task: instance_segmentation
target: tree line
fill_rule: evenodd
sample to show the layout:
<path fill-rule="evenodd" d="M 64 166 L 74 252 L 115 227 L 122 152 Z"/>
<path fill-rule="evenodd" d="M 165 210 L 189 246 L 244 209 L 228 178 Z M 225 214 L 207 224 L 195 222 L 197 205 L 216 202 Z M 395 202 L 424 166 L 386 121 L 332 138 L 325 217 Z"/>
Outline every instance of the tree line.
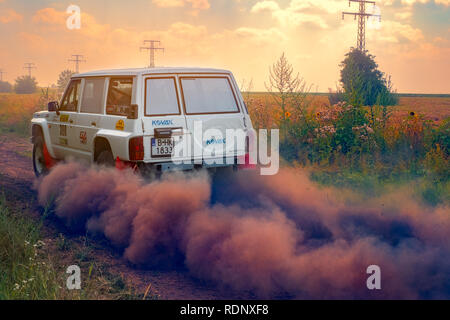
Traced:
<path fill-rule="evenodd" d="M 13 93 L 20 94 L 32 94 L 37 92 L 38 88 L 38 83 L 35 77 L 27 76 L 29 75 L 24 75 L 16 78 L 14 85 L 6 81 L 0 81 L 0 93 Z M 57 86 L 60 91 L 64 90 L 71 77 L 74 73 L 70 70 L 63 70 L 59 75 L 57 83 Z"/>

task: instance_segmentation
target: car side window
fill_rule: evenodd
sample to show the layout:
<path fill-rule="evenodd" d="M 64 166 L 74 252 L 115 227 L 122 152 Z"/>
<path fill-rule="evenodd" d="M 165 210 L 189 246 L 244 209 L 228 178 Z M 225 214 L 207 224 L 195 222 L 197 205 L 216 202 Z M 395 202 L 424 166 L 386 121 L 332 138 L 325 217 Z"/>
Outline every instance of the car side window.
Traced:
<path fill-rule="evenodd" d="M 80 90 L 81 80 L 72 80 L 63 98 L 60 108 L 61 111 L 69 111 L 76 112 L 77 110 Z"/>
<path fill-rule="evenodd" d="M 106 113 L 112 115 L 123 115 L 123 109 L 130 106 L 132 101 L 133 82 L 133 78 L 111 78 L 110 80 L 108 94 L 107 98 Z"/>
<path fill-rule="evenodd" d="M 90 79 L 85 79 L 85 82 L 81 101 L 81 105 L 80 112 L 83 113 L 94 113 L 99 114 L 103 113 L 103 101 L 104 103 L 103 96 L 104 91 L 105 79 L 103 78 L 94 78 Z"/>
<path fill-rule="evenodd" d="M 145 108 L 145 116 L 151 116 L 176 115 L 180 114 L 180 108 L 177 93 L 176 85 L 174 77 L 165 77 L 161 78 L 150 78 L 146 79 Z"/>

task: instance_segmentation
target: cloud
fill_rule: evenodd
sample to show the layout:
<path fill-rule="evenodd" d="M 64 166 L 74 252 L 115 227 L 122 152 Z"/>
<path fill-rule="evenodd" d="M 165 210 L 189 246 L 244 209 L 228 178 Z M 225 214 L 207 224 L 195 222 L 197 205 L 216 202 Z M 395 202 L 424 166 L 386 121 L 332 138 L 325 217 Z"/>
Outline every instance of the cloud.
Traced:
<path fill-rule="evenodd" d="M 258 42 L 263 43 L 271 42 L 275 40 L 276 42 L 288 40 L 287 39 L 286 35 L 276 28 L 264 29 L 242 27 L 235 30 L 234 34 L 242 38 L 252 39 Z"/>
<path fill-rule="evenodd" d="M 275 19 L 284 27 L 296 27 L 301 25 L 308 24 L 324 29 L 329 28 L 323 14 L 334 12 L 337 7 L 335 1 L 325 0 L 317 0 L 313 1 L 307 0 L 292 0 L 289 5 L 289 6 L 284 9 L 280 8 L 278 4 L 274 1 L 268 1 L 264 0 L 256 3 L 251 9 L 251 13 L 270 12 Z"/>
<path fill-rule="evenodd" d="M 198 26 L 196 26 L 182 22 L 177 22 L 172 24 L 169 28 L 167 32 L 173 36 L 173 37 L 193 40 L 200 39 L 202 39 L 208 35 L 208 32 L 206 27 L 202 25 Z"/>
<path fill-rule="evenodd" d="M 205 10 L 210 8 L 210 5 L 209 0 L 152 0 L 153 4 L 154 4 L 159 7 L 166 8 L 184 7 L 186 4 L 190 3 L 193 9 L 196 9 Z"/>
<path fill-rule="evenodd" d="M 450 0 L 401 0 L 401 3 L 407 5 L 413 5 L 417 3 L 421 3 L 424 4 L 432 1 L 437 4 L 440 4 L 446 6 L 450 6 Z"/>
<path fill-rule="evenodd" d="M 16 22 L 20 22 L 23 20 L 23 16 L 12 9 L 7 9 L 0 11 L 0 23 L 7 24 L 7 23 Z"/>
<path fill-rule="evenodd" d="M 185 5 L 185 1 L 183 0 L 152 0 L 153 4 L 154 4 L 159 7 L 163 8 L 176 7 L 182 7 Z"/>
<path fill-rule="evenodd" d="M 66 28 L 66 21 L 70 15 L 63 11 L 59 11 L 53 8 L 45 8 L 36 12 L 32 19 L 32 22 L 38 24 L 45 26 L 52 27 L 57 30 L 58 29 L 68 31 L 73 31 Z M 82 12 L 81 15 L 82 26 L 77 32 L 86 36 L 91 37 L 95 37 L 95 36 L 103 38 L 106 33 L 112 28 L 107 24 L 99 24 L 96 20 L 92 15 Z"/>
<path fill-rule="evenodd" d="M 72 43 L 80 43 L 80 47 L 87 47 L 95 41 L 102 40 L 102 47 L 106 50 L 110 45 L 116 47 L 120 45 L 124 47 L 128 47 L 134 43 L 137 47 L 143 39 L 152 38 L 158 39 L 162 41 L 167 50 L 166 55 L 179 56 L 191 58 L 195 56 L 199 59 L 205 55 L 214 55 L 215 48 L 220 47 L 229 41 L 234 43 L 238 40 L 237 46 L 241 45 L 246 42 L 256 45 L 275 43 L 288 39 L 285 34 L 276 28 L 258 28 L 242 27 L 230 30 L 229 28 L 212 34 L 205 25 L 195 25 L 180 21 L 174 22 L 164 29 L 143 30 L 139 32 L 128 28 L 114 28 L 107 24 L 101 24 L 91 15 L 87 13 L 82 13 L 82 26 L 80 30 L 75 31 L 70 31 L 66 28 L 65 23 L 68 16 L 65 12 L 57 10 L 53 8 L 46 8 L 38 11 L 34 16 L 32 21 L 41 27 L 50 28 L 55 31 L 65 32 L 73 37 Z M 54 40 L 50 37 L 58 37 L 58 34 L 54 33 L 45 39 L 50 42 Z M 74 37 L 79 34 L 78 38 Z"/>
<path fill-rule="evenodd" d="M 411 18 L 412 16 L 412 10 L 407 8 L 406 10 L 402 10 L 398 12 L 395 13 L 395 18 L 401 20 L 406 20 Z"/>
<path fill-rule="evenodd" d="M 266 1 L 261 1 L 257 3 L 251 8 L 251 12 L 254 13 L 256 13 L 264 11 L 274 12 L 275 11 L 280 10 L 279 4 L 274 1 L 270 1 L 264 0 Z"/>
<path fill-rule="evenodd" d="M 11 52 L 26 53 L 31 52 L 41 67 L 36 73 L 41 83 L 54 83 L 59 71 L 68 67 L 67 59 L 74 50 L 86 55 L 88 61 L 82 66 L 84 70 L 145 66 L 148 62 L 146 53 L 138 51 L 143 39 L 160 39 L 166 51 L 157 55 L 157 65 L 220 67 L 232 70 L 238 79 L 254 79 L 255 88 L 264 89 L 264 81 L 267 76 L 267 67 L 285 51 L 294 66 L 309 82 L 318 84 L 321 89 L 333 86 L 337 78 L 339 62 L 349 47 L 355 45 L 357 25 L 352 18 L 341 21 L 340 11 L 357 11 L 355 4 L 348 8 L 348 1 L 320 0 L 315 1 L 299 0 L 280 1 L 270 0 L 230 2 L 230 8 L 239 9 L 245 8 L 245 12 L 219 12 L 212 1 L 196 1 L 195 7 L 206 8 L 205 4 L 212 4 L 211 12 L 215 18 L 194 19 L 186 15 L 205 11 L 194 8 L 194 3 L 186 0 L 158 1 L 172 7 L 174 12 L 166 17 L 163 24 L 150 26 L 141 19 L 131 22 L 126 20 L 109 19 L 96 11 L 82 11 L 82 26 L 80 30 L 68 30 L 65 22 L 69 16 L 62 7 L 44 8 L 34 13 L 31 24 L 22 23 L 18 29 L 13 31 L 11 37 L 30 40 L 11 43 L 0 50 L 0 59 L 6 59 Z M 383 19 L 377 30 L 367 28 L 367 48 L 376 55 L 382 70 L 391 74 L 399 90 L 414 91 L 446 92 L 448 85 L 445 69 L 442 65 L 447 66 L 449 45 L 442 41 L 432 42 L 435 37 L 448 38 L 448 26 L 438 27 L 431 36 L 416 23 L 418 18 L 427 8 L 421 8 L 420 13 L 414 6 L 406 5 L 391 7 L 387 6 L 390 0 L 376 1 L 382 10 Z M 400 56 L 416 60 L 418 65 L 436 68 L 433 81 L 424 82 L 420 71 L 411 68 L 406 58 L 393 65 L 392 60 Z M 155 7 L 150 15 L 159 15 L 168 9 L 160 9 Z M 0 9 L 0 17 L 7 11 Z M 401 4 L 400 0 L 396 0 L 394 4 Z M 18 55 L 15 63 L 20 64 Z M 318 69 L 328 71 L 317 73 Z M 409 74 L 407 78 L 402 75 Z"/>
<path fill-rule="evenodd" d="M 65 26 L 66 21 L 68 16 L 64 11 L 57 11 L 56 9 L 52 8 L 45 8 L 36 12 L 32 19 L 32 22 L 41 24 L 52 25 L 58 25 Z"/>
<path fill-rule="evenodd" d="M 404 24 L 400 22 L 394 21 L 385 21 L 382 25 L 380 35 L 379 33 L 379 38 L 385 41 L 390 42 L 404 42 L 406 41 L 415 43 L 424 41 L 424 36 L 421 30 L 417 28 L 415 28 L 408 24 Z"/>

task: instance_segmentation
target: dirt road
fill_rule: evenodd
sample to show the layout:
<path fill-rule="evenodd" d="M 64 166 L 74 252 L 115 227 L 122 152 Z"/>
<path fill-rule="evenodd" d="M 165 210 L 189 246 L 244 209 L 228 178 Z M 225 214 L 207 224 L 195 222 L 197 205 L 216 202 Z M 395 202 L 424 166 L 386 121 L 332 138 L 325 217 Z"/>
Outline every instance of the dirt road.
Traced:
<path fill-rule="evenodd" d="M 151 283 L 151 294 L 160 299 L 229 299 L 250 298 L 247 294 L 242 295 L 228 292 L 224 289 L 220 289 L 210 284 L 205 284 L 198 280 L 193 278 L 184 270 L 137 270 L 131 266 L 121 257 L 121 253 L 98 240 L 92 248 L 91 254 L 94 260 L 108 267 L 108 272 L 120 275 L 140 293 L 144 293 Z M 36 201 L 36 192 L 33 187 L 35 179 L 32 167 L 31 156 L 32 146 L 28 139 L 18 137 L 14 135 L 0 135 L 0 193 L 4 194 L 8 202 L 27 209 L 37 218 L 43 213 Z M 63 233 L 65 237 L 77 242 L 77 237 L 66 233 L 63 226 L 56 221 L 45 221 L 44 227 L 45 243 L 55 243 L 59 234 Z M 65 263 L 74 264 L 76 261 L 69 261 L 73 255 L 68 254 Z"/>

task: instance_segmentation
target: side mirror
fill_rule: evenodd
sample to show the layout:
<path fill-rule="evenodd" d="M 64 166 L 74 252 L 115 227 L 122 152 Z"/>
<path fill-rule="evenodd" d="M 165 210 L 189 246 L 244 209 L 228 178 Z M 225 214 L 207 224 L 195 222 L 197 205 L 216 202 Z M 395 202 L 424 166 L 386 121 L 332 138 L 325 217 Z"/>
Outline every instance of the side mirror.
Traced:
<path fill-rule="evenodd" d="M 51 112 L 57 112 L 59 108 L 59 104 L 58 101 L 52 101 L 48 103 L 48 111 Z"/>

